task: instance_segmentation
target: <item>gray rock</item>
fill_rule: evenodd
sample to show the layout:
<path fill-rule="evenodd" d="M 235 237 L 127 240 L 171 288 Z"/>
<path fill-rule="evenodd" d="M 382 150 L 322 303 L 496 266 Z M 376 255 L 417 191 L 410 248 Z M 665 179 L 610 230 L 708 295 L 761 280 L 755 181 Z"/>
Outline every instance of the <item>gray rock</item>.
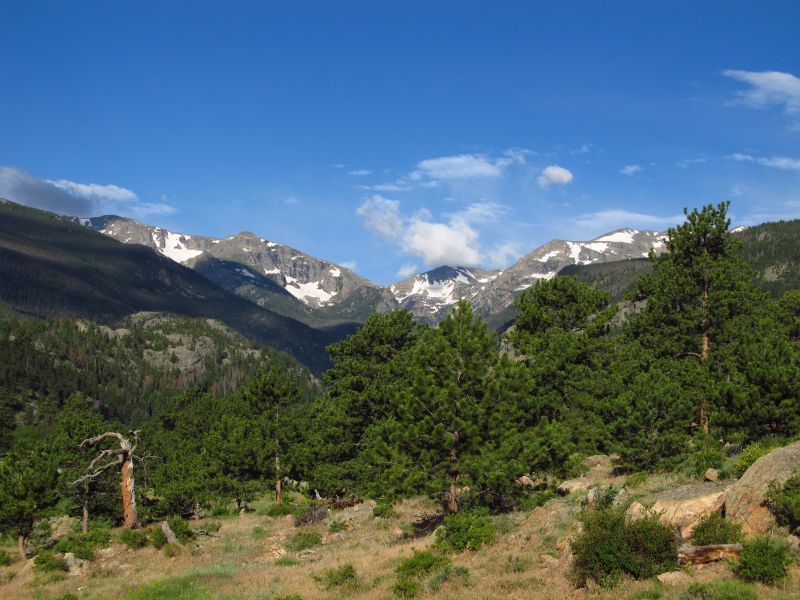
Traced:
<path fill-rule="evenodd" d="M 704 480 L 710 482 L 715 482 L 719 480 L 720 476 L 719 471 L 713 468 L 710 468 L 705 471 L 704 476 Z"/>
<path fill-rule="evenodd" d="M 686 586 L 692 583 L 692 579 L 689 575 L 682 571 L 674 571 L 663 573 L 657 576 L 657 580 L 664 585 L 672 587 L 681 587 Z"/>
<path fill-rule="evenodd" d="M 725 504 L 726 516 L 734 522 L 741 523 L 743 532 L 748 535 L 763 533 L 775 524 L 774 518 L 763 504 L 769 485 L 774 482 L 780 486 L 800 470 L 800 441 L 787 446 L 776 449 L 754 462 L 740 478 L 732 484 L 726 495 Z"/>
<path fill-rule="evenodd" d="M 67 566 L 67 571 L 70 576 L 75 576 L 80 575 L 84 572 L 87 562 L 86 560 L 80 559 L 75 556 L 74 553 L 68 552 L 64 554 L 64 559 Z"/>

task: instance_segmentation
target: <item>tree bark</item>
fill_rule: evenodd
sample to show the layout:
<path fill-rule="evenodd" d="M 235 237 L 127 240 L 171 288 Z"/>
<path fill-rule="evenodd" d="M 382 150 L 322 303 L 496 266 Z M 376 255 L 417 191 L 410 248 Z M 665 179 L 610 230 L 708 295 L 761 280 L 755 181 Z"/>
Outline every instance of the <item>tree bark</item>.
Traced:
<path fill-rule="evenodd" d="M 276 448 L 275 461 L 276 481 L 276 485 L 275 504 L 282 504 L 282 483 L 280 467 L 280 456 L 278 451 Z"/>
<path fill-rule="evenodd" d="M 123 508 L 123 522 L 125 527 L 130 529 L 135 528 L 138 524 L 137 511 L 135 493 L 135 484 L 133 470 L 133 457 L 127 452 L 123 457 L 123 461 L 121 469 L 121 488 Z"/>
<path fill-rule="evenodd" d="M 702 564 L 734 558 L 738 558 L 742 550 L 742 544 L 724 544 L 700 546 L 694 546 L 687 544 L 681 544 L 678 550 L 678 554 L 679 560 L 683 563 Z"/>
<path fill-rule="evenodd" d="M 82 533 L 87 535 L 88 531 L 89 517 L 88 500 L 88 496 L 84 496 L 83 501 L 82 524 Z"/>
<path fill-rule="evenodd" d="M 25 550 L 25 536 L 19 534 L 18 539 L 18 550 L 21 560 L 25 561 L 27 558 Z"/>
<path fill-rule="evenodd" d="M 457 466 L 457 453 L 455 448 L 451 449 L 450 458 L 451 466 L 449 475 L 450 477 L 450 488 L 448 496 L 448 508 L 447 506 L 448 513 L 458 513 L 457 488 L 457 480 L 459 473 Z"/>
<path fill-rule="evenodd" d="M 708 312 L 708 300 L 709 292 L 707 279 L 704 279 L 702 304 L 704 313 L 704 318 L 702 326 L 702 336 L 701 363 L 705 368 L 710 351 L 710 342 Z M 709 430 L 709 421 L 707 392 L 703 391 L 701 395 L 700 416 L 700 425 L 704 434 L 708 436 Z"/>

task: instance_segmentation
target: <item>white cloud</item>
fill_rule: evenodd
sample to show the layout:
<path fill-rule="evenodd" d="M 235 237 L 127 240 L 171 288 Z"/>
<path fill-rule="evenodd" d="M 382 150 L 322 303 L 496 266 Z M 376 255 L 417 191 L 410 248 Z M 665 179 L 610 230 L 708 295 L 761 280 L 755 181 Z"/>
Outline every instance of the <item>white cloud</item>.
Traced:
<path fill-rule="evenodd" d="M 676 163 L 678 167 L 686 169 L 693 165 L 705 163 L 709 159 L 702 157 L 699 158 L 694 158 L 686 159 Z"/>
<path fill-rule="evenodd" d="M 412 219 L 402 242 L 404 251 L 420 257 L 427 264 L 434 265 L 473 266 L 481 261 L 481 255 L 477 242 L 479 233 L 464 221 L 454 220 L 449 223 L 438 223 L 417 219 Z"/>
<path fill-rule="evenodd" d="M 790 114 L 800 112 L 800 78 L 789 73 L 776 71 L 751 71 L 730 69 L 723 71 L 723 75 L 749 84 L 752 88 L 737 93 L 738 102 L 752 108 L 765 108 L 769 106 L 783 106 L 785 111 Z"/>
<path fill-rule="evenodd" d="M 355 261 L 344 261 L 344 262 L 337 263 L 343 267 L 348 269 L 351 271 L 355 272 L 357 268 L 357 262 Z"/>
<path fill-rule="evenodd" d="M 115 213 L 140 217 L 154 214 L 159 215 L 171 214 L 177 211 L 173 206 L 163 203 L 140 202 L 136 193 L 123 187 L 111 184 L 79 183 L 64 179 L 54 180 L 38 178 L 26 171 L 10 167 L 0 167 L 0 196 L 4 196 L 11 200 L 30 206 L 66 215 L 86 217 L 101 214 Z"/>
<path fill-rule="evenodd" d="M 780 156 L 766 157 L 756 157 L 748 154 L 734 153 L 725 158 L 739 162 L 753 162 L 760 165 L 781 170 L 800 171 L 800 159 Z"/>
<path fill-rule="evenodd" d="M 390 182 L 380 184 L 359 186 L 361 189 L 382 192 L 404 192 L 413 189 L 408 185 L 404 185 L 402 181 Z"/>
<path fill-rule="evenodd" d="M 498 268 L 502 268 L 506 267 L 516 260 L 521 255 L 517 244 L 512 242 L 505 242 L 494 247 L 487 252 L 488 263 L 493 267 Z"/>
<path fill-rule="evenodd" d="M 467 223 L 480 223 L 484 222 L 495 221 L 509 212 L 509 207 L 507 206 L 491 202 L 481 202 L 471 204 L 465 209 L 457 213 L 450 215 L 453 219 L 463 221 Z"/>
<path fill-rule="evenodd" d="M 419 180 L 423 174 L 431 179 L 442 180 L 452 180 L 486 178 L 496 178 L 502 176 L 502 168 L 486 156 L 473 154 L 460 154 L 462 155 L 448 156 L 424 160 L 417 163 L 417 170 L 410 175 L 411 180 Z"/>
<path fill-rule="evenodd" d="M 631 176 L 641 172 L 644 169 L 639 165 L 633 164 L 635 165 L 627 165 L 620 169 L 619 173 L 624 175 Z"/>
<path fill-rule="evenodd" d="M 542 173 L 537 179 L 537 183 L 542 189 L 546 189 L 552 185 L 567 185 L 573 181 L 573 174 L 565 168 L 555 165 L 551 165 L 543 169 Z"/>
<path fill-rule="evenodd" d="M 355 169 L 357 170 L 352 170 L 348 172 L 349 175 L 356 176 L 364 176 L 372 174 L 372 171 L 367 169 Z"/>
<path fill-rule="evenodd" d="M 414 275 L 419 272 L 419 266 L 416 264 L 404 264 L 397 270 L 396 276 L 405 279 Z"/>
<path fill-rule="evenodd" d="M 591 149 L 592 145 L 592 144 L 583 143 L 579 148 L 570 151 L 570 154 L 582 154 L 589 153 Z"/>
<path fill-rule="evenodd" d="M 386 240 L 396 239 L 403 233 L 404 223 L 399 211 L 399 202 L 376 194 L 364 200 L 356 211 L 366 228 Z"/>
<path fill-rule="evenodd" d="M 620 209 L 611 209 L 597 212 L 583 214 L 574 219 L 576 225 L 589 229 L 599 231 L 606 231 L 622 227 L 654 227 L 658 228 L 682 222 L 686 218 L 682 215 L 670 216 L 657 216 Z"/>

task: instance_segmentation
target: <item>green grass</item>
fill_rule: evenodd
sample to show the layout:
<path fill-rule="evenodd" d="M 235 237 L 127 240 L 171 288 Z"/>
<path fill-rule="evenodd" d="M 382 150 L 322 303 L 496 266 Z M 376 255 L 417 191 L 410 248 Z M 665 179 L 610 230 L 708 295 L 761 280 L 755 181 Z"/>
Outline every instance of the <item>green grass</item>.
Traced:
<path fill-rule="evenodd" d="M 215 590 L 219 582 L 230 579 L 235 571 L 235 565 L 231 564 L 219 564 L 190 569 L 176 576 L 149 584 L 130 592 L 125 596 L 126 600 L 203 600 L 215 597 Z"/>
<path fill-rule="evenodd" d="M 287 548 L 294 551 L 301 551 L 320 545 L 322 541 L 322 534 L 316 531 L 299 531 L 290 538 L 287 544 Z"/>

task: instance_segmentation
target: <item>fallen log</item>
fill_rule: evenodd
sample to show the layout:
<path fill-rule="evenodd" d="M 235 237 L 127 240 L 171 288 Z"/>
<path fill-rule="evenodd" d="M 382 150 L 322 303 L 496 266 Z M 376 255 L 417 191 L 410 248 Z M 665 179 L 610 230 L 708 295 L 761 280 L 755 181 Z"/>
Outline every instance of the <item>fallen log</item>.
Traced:
<path fill-rule="evenodd" d="M 735 558 L 738 558 L 742 550 L 742 544 L 723 544 L 699 546 L 693 546 L 689 544 L 681 544 L 678 549 L 678 558 L 681 563 L 702 564 Z"/>
<path fill-rule="evenodd" d="M 217 533 L 213 531 L 202 529 L 192 529 L 191 528 L 190 533 L 197 536 L 198 535 L 203 535 L 211 537 L 219 537 L 218 533 Z"/>
<path fill-rule="evenodd" d="M 178 540 L 176 535 L 166 521 L 163 521 L 160 523 L 160 527 L 166 538 L 168 544 L 172 544 L 182 548 L 184 547 Z"/>

